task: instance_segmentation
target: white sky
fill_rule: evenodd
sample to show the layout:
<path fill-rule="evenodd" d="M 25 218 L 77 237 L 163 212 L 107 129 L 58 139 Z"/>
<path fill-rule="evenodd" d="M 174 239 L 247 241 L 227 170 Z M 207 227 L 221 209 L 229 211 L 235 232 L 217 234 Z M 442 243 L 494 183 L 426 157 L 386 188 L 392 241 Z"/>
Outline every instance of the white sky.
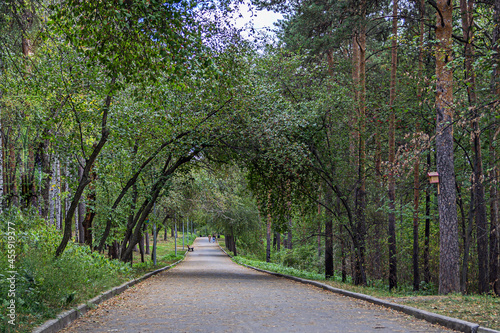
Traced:
<path fill-rule="evenodd" d="M 282 19 L 283 17 L 281 14 L 272 12 L 266 10 L 258 11 L 254 9 L 253 12 L 253 17 L 250 9 L 250 5 L 248 1 L 246 1 L 245 4 L 240 6 L 240 12 L 243 17 L 241 18 L 237 18 L 235 23 L 237 28 L 241 28 L 247 23 L 252 22 L 255 29 L 274 28 L 274 22 L 277 22 L 278 19 Z"/>

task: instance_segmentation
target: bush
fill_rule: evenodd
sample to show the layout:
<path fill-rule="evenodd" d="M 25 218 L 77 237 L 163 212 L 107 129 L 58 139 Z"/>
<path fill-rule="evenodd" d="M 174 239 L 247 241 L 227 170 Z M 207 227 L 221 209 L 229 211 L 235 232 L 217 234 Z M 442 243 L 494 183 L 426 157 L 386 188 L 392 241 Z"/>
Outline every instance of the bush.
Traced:
<path fill-rule="evenodd" d="M 109 287 L 129 279 L 132 272 L 129 266 L 118 261 L 110 260 L 84 246 L 70 242 L 65 251 L 58 259 L 54 257 L 55 250 L 61 239 L 62 235 L 54 226 L 47 226 L 44 221 L 35 213 L 23 213 L 16 210 L 11 210 L 1 215 L 0 262 L 0 293 L 3 303 L 0 312 L 1 325 L 0 331 L 4 332 L 13 328 L 8 324 L 7 309 L 10 283 L 6 278 L 10 271 L 15 271 L 15 277 L 16 331 L 26 331 L 35 324 L 52 317 L 63 309 L 82 302 L 98 294 Z M 13 270 L 8 260 L 8 231 L 7 227 L 9 223 L 15 227 L 16 236 L 15 245 L 16 256 Z"/>
<path fill-rule="evenodd" d="M 324 270 L 323 263 L 319 259 L 317 253 L 317 249 L 315 245 L 311 244 L 306 244 L 308 245 L 295 246 L 292 250 L 284 249 L 274 254 L 273 262 L 279 263 L 284 266 L 291 267 L 300 270 L 322 273 Z"/>

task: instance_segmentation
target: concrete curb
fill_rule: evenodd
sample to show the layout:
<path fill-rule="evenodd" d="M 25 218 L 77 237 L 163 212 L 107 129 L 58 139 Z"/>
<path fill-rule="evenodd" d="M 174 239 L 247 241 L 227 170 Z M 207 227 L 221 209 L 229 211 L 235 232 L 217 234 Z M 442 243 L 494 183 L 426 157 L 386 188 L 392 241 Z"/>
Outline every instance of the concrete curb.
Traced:
<path fill-rule="evenodd" d="M 332 287 L 326 284 L 316 281 L 296 277 L 268 271 L 244 264 L 240 264 L 246 267 L 265 273 L 280 277 L 315 286 L 341 295 L 358 299 L 399 311 L 417 318 L 425 320 L 433 324 L 438 324 L 447 328 L 467 333 L 500 333 L 499 331 L 481 327 L 477 324 L 433 313 L 404 305 L 394 303 L 363 294 L 348 291 Z M 219 245 L 222 251 L 227 255 L 232 258 L 223 248 Z"/>
<path fill-rule="evenodd" d="M 127 282 L 117 287 L 115 287 L 90 300 L 74 309 L 59 313 L 56 318 L 47 321 L 33 330 L 32 333 L 54 333 L 66 327 L 72 322 L 99 304 L 123 292 L 127 289 L 161 272 L 169 269 L 175 266 L 184 260 L 186 253 L 184 257 L 180 260 L 172 264 L 146 274 L 136 279 Z"/>

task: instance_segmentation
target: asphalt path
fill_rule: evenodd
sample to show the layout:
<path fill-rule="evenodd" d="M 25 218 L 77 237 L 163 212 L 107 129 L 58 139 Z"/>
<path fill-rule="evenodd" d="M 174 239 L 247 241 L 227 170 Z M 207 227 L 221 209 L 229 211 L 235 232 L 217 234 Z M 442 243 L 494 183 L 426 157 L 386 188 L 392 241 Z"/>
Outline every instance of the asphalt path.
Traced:
<path fill-rule="evenodd" d="M 198 238 L 194 244 L 194 251 L 189 253 L 184 261 L 177 266 L 142 282 L 119 295 L 105 302 L 76 321 L 62 332 L 266 332 L 452 332 L 452 331 L 377 305 L 335 294 L 316 287 L 255 271 L 233 263 L 219 248 L 217 244 L 209 243 L 207 238 Z"/>

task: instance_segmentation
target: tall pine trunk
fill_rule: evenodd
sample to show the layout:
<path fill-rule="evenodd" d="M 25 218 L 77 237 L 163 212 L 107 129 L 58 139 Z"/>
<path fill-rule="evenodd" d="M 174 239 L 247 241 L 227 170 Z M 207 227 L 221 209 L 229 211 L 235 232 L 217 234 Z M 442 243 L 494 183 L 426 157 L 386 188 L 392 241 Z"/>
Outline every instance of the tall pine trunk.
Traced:
<path fill-rule="evenodd" d="M 419 169 L 419 165 L 420 161 L 417 155 L 414 164 L 414 197 L 413 230 L 413 287 L 414 291 L 418 291 L 420 287 L 419 251 L 419 204 L 420 192 Z M 420 13 L 419 36 L 419 51 L 418 74 L 418 96 L 420 106 L 423 106 L 423 69 L 424 41 L 424 27 L 425 5 L 425 0 L 421 0 L 419 9 Z M 420 127 L 417 119 L 417 133 Z"/>
<path fill-rule="evenodd" d="M 438 199 L 440 230 L 440 257 L 439 280 L 439 294 L 446 294 L 460 291 L 458 230 L 457 221 L 456 197 L 454 163 L 453 154 L 453 90 L 453 70 L 448 66 L 452 59 L 451 39 L 452 35 L 452 18 L 453 6 L 450 0 L 437 0 L 436 45 L 436 99 L 436 141 L 437 171 L 439 175 L 439 182 L 440 192 Z"/>
<path fill-rule="evenodd" d="M 431 219 L 430 215 L 431 209 L 430 205 L 431 203 L 431 197 L 430 188 L 428 187 L 426 188 L 425 205 L 425 218 L 424 241 L 424 252 L 423 254 L 424 258 L 423 272 L 424 282 L 428 284 L 431 282 L 430 257 L 430 227 Z M 429 150 L 427 157 L 427 170 L 430 171 L 431 167 L 431 151 Z"/>
<path fill-rule="evenodd" d="M 391 169 L 388 179 L 389 183 L 389 189 L 388 193 L 389 203 L 388 228 L 389 262 L 389 291 L 397 287 L 397 259 L 395 221 L 395 118 L 394 103 L 396 96 L 396 82 L 397 60 L 397 30 L 398 0 L 393 0 L 392 38 L 391 63 L 390 94 L 390 99 L 389 104 L 390 110 L 389 133 L 389 162 Z"/>
<path fill-rule="evenodd" d="M 490 265 L 489 270 L 490 272 L 489 281 L 495 293 L 500 296 L 500 229 L 498 197 L 498 191 L 496 187 L 498 183 L 498 176 L 497 154 L 494 142 L 497 140 L 499 128 L 494 128 L 495 134 L 491 133 L 490 151 L 492 164 L 491 168 L 490 205 L 491 219 L 490 230 Z M 500 95 L 500 45 L 498 45 L 500 41 L 500 0 L 494 0 L 494 23 L 493 38 L 494 62 L 496 65 L 493 70 L 492 85 L 491 89 L 493 98 L 498 99 Z"/>
<path fill-rule="evenodd" d="M 267 215 L 266 242 L 267 240 L 266 247 L 266 262 L 270 262 L 271 254 L 271 212 L 270 214 L 271 206 L 271 190 L 269 190 L 268 195 L 267 207 L 268 209 Z"/>
<path fill-rule="evenodd" d="M 333 195 L 331 187 L 326 184 L 325 201 L 326 210 L 325 229 L 325 278 L 329 278 L 334 276 L 333 257 L 333 216 L 331 211 L 333 208 Z"/>
<path fill-rule="evenodd" d="M 363 0 L 360 7 L 361 24 L 358 31 L 356 31 L 353 43 L 353 54 L 355 65 L 357 68 L 353 76 L 355 86 L 357 91 L 357 128 L 358 150 L 358 161 L 357 165 L 358 169 L 358 179 L 355 191 L 355 225 L 353 238 L 354 252 L 354 267 L 353 272 L 354 284 L 359 285 L 366 285 L 365 265 L 364 261 L 366 226 L 366 146 L 365 138 L 366 105 L 366 29 L 365 24 L 366 8 L 366 4 Z"/>
<path fill-rule="evenodd" d="M 499 239 L 500 233 L 499 222 L 498 191 L 496 186 L 498 183 L 498 171 L 496 165 L 491 168 L 490 175 L 491 182 L 490 191 L 490 240 L 489 238 L 490 245 L 489 268 L 489 282 L 490 286 L 495 293 L 500 297 L 500 271 L 499 267 L 500 261 L 500 248 Z M 495 164 L 497 155 L 495 146 L 491 143 L 490 150 L 491 159 Z M 492 142 L 496 139 L 492 134 Z"/>

